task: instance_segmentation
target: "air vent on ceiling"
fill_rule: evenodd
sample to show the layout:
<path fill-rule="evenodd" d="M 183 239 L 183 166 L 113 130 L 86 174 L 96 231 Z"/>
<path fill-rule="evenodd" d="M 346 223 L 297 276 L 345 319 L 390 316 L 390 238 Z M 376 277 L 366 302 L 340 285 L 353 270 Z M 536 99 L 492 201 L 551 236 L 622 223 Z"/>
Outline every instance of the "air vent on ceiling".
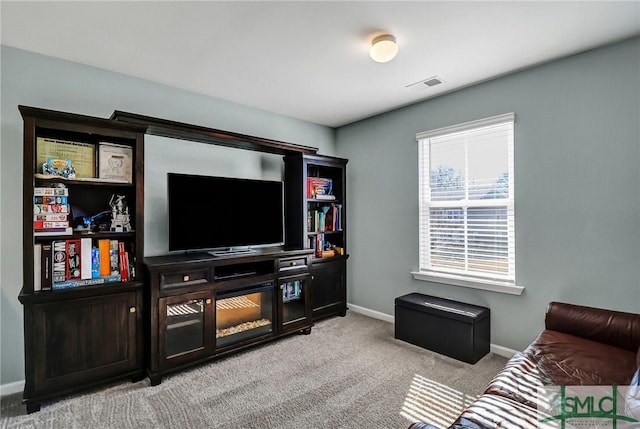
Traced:
<path fill-rule="evenodd" d="M 436 86 L 442 84 L 444 81 L 440 78 L 438 76 L 434 76 L 411 84 L 410 84 L 405 87 L 410 88 L 417 90 L 421 90 Z"/>

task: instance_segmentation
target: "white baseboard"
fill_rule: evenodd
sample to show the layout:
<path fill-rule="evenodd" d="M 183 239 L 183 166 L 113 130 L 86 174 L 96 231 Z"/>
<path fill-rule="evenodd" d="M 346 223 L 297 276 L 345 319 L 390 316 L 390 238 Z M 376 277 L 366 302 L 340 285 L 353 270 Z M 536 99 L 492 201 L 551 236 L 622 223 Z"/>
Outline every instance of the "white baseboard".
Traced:
<path fill-rule="evenodd" d="M 517 350 L 512 349 L 492 343 L 491 345 L 490 343 L 490 352 L 494 353 L 494 354 L 508 358 L 510 358 L 518 352 Z"/>
<path fill-rule="evenodd" d="M 382 320 L 387 322 L 394 323 L 394 316 L 359 306 L 347 302 L 347 307 L 353 312 L 365 315 L 375 319 Z"/>
<path fill-rule="evenodd" d="M 20 381 L 19 381 L 11 383 L 0 385 L 0 396 L 5 396 L 21 392 L 24 390 L 25 382 L 24 380 Z"/>
<path fill-rule="evenodd" d="M 350 310 L 357 313 L 361 314 L 380 320 L 392 323 L 395 321 L 395 317 L 391 315 L 373 310 L 363 307 L 348 303 L 347 305 Z M 495 344 L 491 343 L 490 346 L 490 352 L 503 357 L 510 358 L 519 351 L 511 349 L 510 348 Z"/>

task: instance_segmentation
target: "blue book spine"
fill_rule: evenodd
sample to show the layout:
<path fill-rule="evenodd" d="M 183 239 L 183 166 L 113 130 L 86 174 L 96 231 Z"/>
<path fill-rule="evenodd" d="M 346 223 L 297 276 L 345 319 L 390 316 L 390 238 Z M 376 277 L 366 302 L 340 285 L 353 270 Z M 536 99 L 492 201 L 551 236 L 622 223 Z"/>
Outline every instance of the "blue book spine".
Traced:
<path fill-rule="evenodd" d="M 52 289 L 55 290 L 67 289 L 85 286 L 97 285 L 116 282 L 121 282 L 121 275 L 116 275 L 105 277 L 80 280 L 73 280 L 58 282 L 52 284 Z"/>
<path fill-rule="evenodd" d="M 92 279 L 95 279 L 100 278 L 100 255 L 99 250 L 97 247 L 93 247 L 91 253 L 91 258 L 92 262 L 91 267 L 91 275 Z"/>

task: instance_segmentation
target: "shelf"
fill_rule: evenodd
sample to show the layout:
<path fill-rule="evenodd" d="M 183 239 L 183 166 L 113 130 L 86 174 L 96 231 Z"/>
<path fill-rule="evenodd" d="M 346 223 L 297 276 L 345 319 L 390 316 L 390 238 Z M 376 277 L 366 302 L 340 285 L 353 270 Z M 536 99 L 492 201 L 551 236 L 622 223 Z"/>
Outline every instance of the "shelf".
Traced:
<path fill-rule="evenodd" d="M 129 187 L 135 187 L 134 183 L 107 179 L 93 178 L 78 178 L 70 179 L 55 175 L 50 175 L 37 173 L 33 175 L 35 179 L 43 181 L 44 183 L 53 182 L 61 182 L 67 185 L 101 185 Z"/>
<path fill-rule="evenodd" d="M 321 258 L 317 258 L 319 257 L 315 256 L 312 258 L 311 258 L 313 262 L 324 261 L 332 260 L 336 260 L 340 259 L 341 256 L 345 256 L 343 255 L 335 255 L 331 256 L 324 256 Z"/>
<path fill-rule="evenodd" d="M 36 242 L 49 241 L 64 239 L 66 240 L 76 238 L 87 238 L 98 239 L 103 238 L 108 239 L 132 237 L 135 237 L 135 231 L 117 232 L 108 231 L 96 232 L 81 232 L 76 230 L 71 234 L 63 234 L 41 235 L 37 235 L 37 233 L 34 233 L 34 238 Z"/>
<path fill-rule="evenodd" d="M 343 230 L 338 230 L 334 231 L 330 231 L 314 232 L 308 232 L 307 235 L 310 236 L 315 236 L 321 234 L 326 234 L 324 235 L 333 234 L 342 234 L 343 232 Z"/>
<path fill-rule="evenodd" d="M 349 255 L 343 255 L 337 255 L 326 257 L 320 257 L 312 256 L 312 262 L 316 262 L 334 260 L 344 260 L 348 259 Z"/>
<path fill-rule="evenodd" d="M 332 199 L 334 200 L 323 199 L 307 198 L 307 202 L 309 203 L 328 204 L 341 204 L 340 199 Z"/>
<path fill-rule="evenodd" d="M 38 291 L 31 293 L 20 292 L 19 299 L 21 303 L 40 303 L 59 301 L 64 301 L 88 297 L 94 297 L 97 295 L 105 295 L 141 289 L 144 284 L 142 281 L 134 280 L 132 281 L 111 283 L 56 290 L 50 290 Z"/>

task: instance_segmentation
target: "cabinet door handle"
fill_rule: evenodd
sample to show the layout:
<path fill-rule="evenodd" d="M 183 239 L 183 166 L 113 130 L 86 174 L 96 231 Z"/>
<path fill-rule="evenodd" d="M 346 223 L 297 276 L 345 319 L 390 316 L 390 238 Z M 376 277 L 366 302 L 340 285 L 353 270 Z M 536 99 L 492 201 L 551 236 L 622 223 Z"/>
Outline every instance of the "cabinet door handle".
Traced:
<path fill-rule="evenodd" d="M 129 312 L 132 314 L 136 312 L 136 308 L 137 307 L 133 306 L 129 308 Z"/>
<path fill-rule="evenodd" d="M 188 282 L 190 279 L 189 275 L 185 275 L 184 277 L 183 275 L 183 280 L 184 282 Z"/>
<path fill-rule="evenodd" d="M 209 298 L 205 300 L 206 304 L 210 304 L 212 303 L 212 299 L 210 298 Z"/>
<path fill-rule="evenodd" d="M 296 261 L 292 261 L 291 263 L 290 261 L 290 266 L 296 266 L 297 264 L 297 262 Z"/>

